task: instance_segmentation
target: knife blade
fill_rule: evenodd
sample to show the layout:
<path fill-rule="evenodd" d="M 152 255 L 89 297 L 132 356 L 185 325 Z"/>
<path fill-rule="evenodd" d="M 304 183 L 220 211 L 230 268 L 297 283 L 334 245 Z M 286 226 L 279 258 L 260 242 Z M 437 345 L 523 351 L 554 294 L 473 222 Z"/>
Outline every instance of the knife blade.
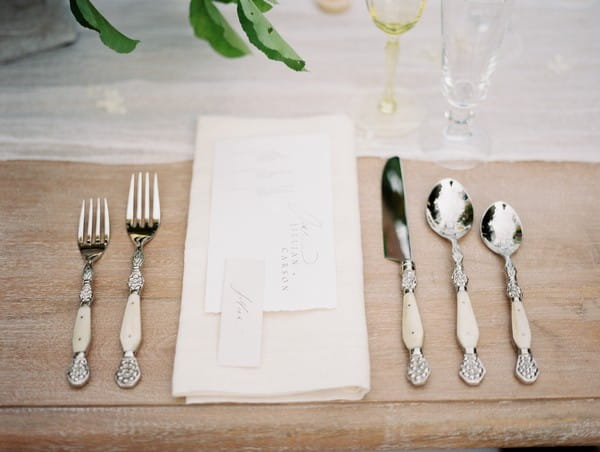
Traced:
<path fill-rule="evenodd" d="M 412 260 L 406 211 L 404 190 L 400 160 L 397 156 L 387 160 L 383 173 L 382 180 L 382 201 L 383 223 L 384 253 L 386 258 L 398 262 L 403 262 L 407 260 Z"/>
<path fill-rule="evenodd" d="M 416 273 L 411 250 L 406 207 L 406 198 L 401 163 L 399 157 L 393 157 L 387 160 L 383 170 L 381 183 L 382 219 L 382 227 L 384 251 L 385 258 L 401 264 L 402 270 L 403 303 L 402 316 L 402 336 L 405 346 L 409 352 L 409 360 L 407 368 L 407 378 L 413 385 L 418 386 L 425 384 L 431 372 L 429 365 L 423 353 L 424 331 L 414 291 L 416 287 Z"/>

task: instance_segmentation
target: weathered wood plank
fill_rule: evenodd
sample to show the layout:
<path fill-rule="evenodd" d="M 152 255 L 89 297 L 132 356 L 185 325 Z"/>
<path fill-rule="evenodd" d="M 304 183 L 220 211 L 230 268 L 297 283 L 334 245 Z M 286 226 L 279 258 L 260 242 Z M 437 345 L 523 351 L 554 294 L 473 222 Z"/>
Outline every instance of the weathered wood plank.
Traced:
<path fill-rule="evenodd" d="M 600 217 L 600 165 L 567 163 L 490 163 L 465 172 L 450 171 L 425 162 L 405 161 L 412 245 L 419 278 L 417 293 L 425 329 L 425 350 L 434 372 L 424 388 L 413 389 L 405 379 L 406 354 L 400 342 L 400 286 L 397 266 L 383 259 L 380 231 L 379 177 L 383 162 L 374 158 L 359 159 L 360 195 L 366 302 L 372 372 L 372 391 L 362 403 L 272 407 L 176 407 L 183 402 L 170 397 L 170 383 L 177 328 L 191 163 L 187 162 L 147 167 L 159 171 L 164 222 L 158 236 L 147 249 L 146 282 L 142 309 L 144 340 L 139 356 L 145 379 L 132 391 L 119 390 L 112 378 L 120 357 L 119 335 L 132 247 L 122 225 L 130 172 L 140 167 L 51 162 L 0 162 L 0 311 L 0 400 L 2 424 L 0 437 L 16 447 L 33 438 L 48 446 L 61 439 L 75 445 L 71 432 L 81 417 L 95 427 L 81 437 L 99 444 L 113 429 L 119 439 L 118 419 L 136 436 L 152 431 L 155 439 L 174 430 L 174 445 L 190 440 L 216 445 L 220 434 L 232 448 L 242 444 L 234 439 L 255 424 L 257 441 L 265 447 L 278 443 L 310 448 L 310 441 L 278 437 L 283 431 L 299 432 L 313 439 L 316 447 L 426 447 L 592 443 L 590 430 L 598 435 L 600 387 Z M 533 350 L 543 373 L 533 386 L 520 385 L 513 376 L 515 356 L 511 345 L 509 306 L 504 294 L 502 261 L 483 246 L 475 230 L 462 240 L 469 288 L 481 331 L 479 351 L 489 371 L 483 384 L 475 389 L 465 386 L 456 375 L 461 355 L 454 336 L 455 304 L 450 278 L 449 245 L 428 229 L 424 217 L 424 203 L 430 187 L 441 177 L 455 176 L 466 186 L 474 200 L 476 221 L 490 202 L 503 198 L 516 208 L 524 224 L 525 241 L 515 258 L 533 333 Z M 91 355 L 92 379 L 84 389 L 72 390 L 63 376 L 70 359 L 70 342 L 79 289 L 82 264 L 74 239 L 81 198 L 107 195 L 111 207 L 113 238 L 109 249 L 96 268 Z M 268 422 L 255 418 L 258 412 L 282 427 L 269 433 Z M 427 417 L 426 426 L 411 430 L 416 415 Z"/>
<path fill-rule="evenodd" d="M 542 401 L 394 403 L 350 403 L 271 406 L 230 406 L 225 405 L 174 407 L 12 408 L 0 409 L 0 448 L 49 450 L 59 448 L 94 450 L 117 450 L 130 449 L 147 450 L 192 447 L 197 450 L 359 450 L 469 447 L 499 447 L 549 445 L 596 445 L 600 439 L 600 402 L 596 400 Z"/>

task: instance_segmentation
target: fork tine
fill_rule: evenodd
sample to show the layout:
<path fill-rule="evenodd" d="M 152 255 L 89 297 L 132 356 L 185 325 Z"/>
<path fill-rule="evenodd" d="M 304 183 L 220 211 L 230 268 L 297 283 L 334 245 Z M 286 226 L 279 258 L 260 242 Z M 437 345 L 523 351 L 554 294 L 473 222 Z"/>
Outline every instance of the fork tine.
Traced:
<path fill-rule="evenodd" d="M 159 195 L 158 180 L 157 173 L 154 174 L 153 193 L 153 206 L 152 211 L 153 223 L 157 225 L 160 223 L 160 204 Z"/>
<path fill-rule="evenodd" d="M 150 221 L 150 188 L 149 173 L 147 172 L 145 173 L 144 194 L 144 218 L 143 216 L 144 225 L 149 225 Z"/>
<path fill-rule="evenodd" d="M 82 201 L 81 211 L 79 219 L 78 230 L 78 245 L 82 245 L 84 241 L 84 232 L 85 210 L 85 200 Z"/>
<path fill-rule="evenodd" d="M 142 221 L 142 173 L 140 172 L 138 173 L 137 190 L 137 194 L 135 202 L 136 206 L 136 216 L 135 221 L 137 225 L 140 225 Z"/>
<path fill-rule="evenodd" d="M 87 234 L 85 240 L 88 244 L 92 242 L 93 220 L 93 200 L 91 197 L 89 201 L 88 219 L 87 230 Z"/>
<path fill-rule="evenodd" d="M 135 176 L 136 175 L 132 174 L 130 183 L 128 199 L 127 205 L 126 216 L 126 222 L 127 224 L 131 224 L 133 223 L 133 219 L 134 203 L 134 186 Z"/>
<path fill-rule="evenodd" d="M 104 238 L 103 240 L 105 245 L 108 245 L 110 238 L 110 223 L 108 206 L 106 197 L 105 199 L 104 197 Z"/>
<path fill-rule="evenodd" d="M 101 219 L 100 198 L 97 198 L 96 203 L 96 212 L 95 237 L 95 241 L 96 243 L 100 243 L 100 237 Z"/>

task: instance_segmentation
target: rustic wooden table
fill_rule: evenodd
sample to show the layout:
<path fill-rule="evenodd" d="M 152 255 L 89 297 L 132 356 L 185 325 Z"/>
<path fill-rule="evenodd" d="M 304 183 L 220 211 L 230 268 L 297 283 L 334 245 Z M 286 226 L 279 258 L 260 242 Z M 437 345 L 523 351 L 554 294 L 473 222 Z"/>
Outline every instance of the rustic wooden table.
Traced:
<path fill-rule="evenodd" d="M 600 203 L 600 165 L 567 163 L 489 163 L 465 172 L 452 172 L 429 163 L 405 161 L 412 243 L 419 274 L 418 294 L 426 335 L 426 351 L 434 372 L 426 387 L 412 389 L 404 375 L 407 357 L 400 340 L 399 268 L 383 259 L 380 232 L 379 177 L 383 162 L 375 158 L 359 159 L 359 176 L 366 305 L 370 344 L 372 390 L 363 401 L 313 404 L 186 406 L 169 393 L 178 320 L 191 162 L 144 167 L 159 171 L 164 222 L 158 237 L 147 249 L 143 311 L 144 344 L 138 358 L 145 371 L 142 383 L 132 390 L 120 390 L 112 378 L 120 356 L 118 334 L 127 291 L 131 247 L 122 222 L 130 173 L 140 167 L 56 162 L 0 162 L 0 449 L 79 447 L 87 449 L 189 447 L 200 448 L 329 449 L 426 448 L 584 444 L 600 444 Z M 513 376 L 515 353 L 511 346 L 509 304 L 505 298 L 502 260 L 485 249 L 475 230 L 464 238 L 465 267 L 471 279 L 469 288 L 481 331 L 479 352 L 489 371 L 480 387 L 466 387 L 456 375 L 461 354 L 454 338 L 455 306 L 448 246 L 428 228 L 423 217 L 425 197 L 433 183 L 444 176 L 455 176 L 468 188 L 474 200 L 477 220 L 489 203 L 501 198 L 514 205 L 523 220 L 525 242 L 515 258 L 533 332 L 533 350 L 542 372 L 534 386 L 520 385 Z M 65 380 L 82 267 L 75 236 L 81 198 L 107 195 L 111 209 L 113 237 L 108 251 L 96 268 L 91 356 L 92 379 L 84 389 L 72 390 Z"/>

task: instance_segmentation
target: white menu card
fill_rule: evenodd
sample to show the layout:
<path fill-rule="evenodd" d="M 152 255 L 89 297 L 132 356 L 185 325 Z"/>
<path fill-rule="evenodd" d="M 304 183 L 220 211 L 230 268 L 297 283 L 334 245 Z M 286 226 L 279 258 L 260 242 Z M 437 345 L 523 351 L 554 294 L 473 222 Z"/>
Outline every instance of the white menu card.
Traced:
<path fill-rule="evenodd" d="M 333 228 L 331 141 L 326 134 L 298 135 L 224 139 L 215 143 L 214 154 L 205 304 L 205 312 L 221 312 L 225 263 L 227 259 L 249 259 L 265 261 L 264 311 L 292 311 L 336 307 L 336 276 Z"/>

